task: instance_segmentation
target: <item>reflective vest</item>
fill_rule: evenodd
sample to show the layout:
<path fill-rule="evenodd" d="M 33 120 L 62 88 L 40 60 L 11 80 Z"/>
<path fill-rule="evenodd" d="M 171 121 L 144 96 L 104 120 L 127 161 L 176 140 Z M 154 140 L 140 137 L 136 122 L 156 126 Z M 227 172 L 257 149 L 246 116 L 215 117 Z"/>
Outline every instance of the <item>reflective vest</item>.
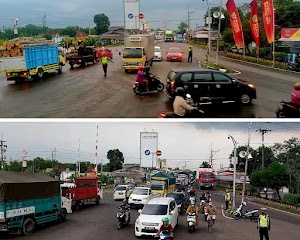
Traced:
<path fill-rule="evenodd" d="M 268 226 L 268 216 L 264 215 L 260 215 L 259 220 L 259 226 L 263 228 L 267 228 Z"/>
<path fill-rule="evenodd" d="M 230 193 L 226 193 L 225 198 L 226 201 L 230 201 L 231 195 L 230 197 Z"/>
<path fill-rule="evenodd" d="M 106 57 L 102 57 L 101 63 L 104 64 L 108 64 L 108 58 Z"/>
<path fill-rule="evenodd" d="M 192 53 L 192 48 L 189 48 L 189 53 Z"/>

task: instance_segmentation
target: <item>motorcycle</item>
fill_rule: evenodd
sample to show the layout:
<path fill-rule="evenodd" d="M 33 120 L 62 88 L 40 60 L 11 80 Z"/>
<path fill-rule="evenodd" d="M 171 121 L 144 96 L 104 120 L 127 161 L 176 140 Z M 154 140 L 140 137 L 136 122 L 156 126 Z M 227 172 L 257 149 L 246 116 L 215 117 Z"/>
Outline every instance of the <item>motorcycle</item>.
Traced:
<path fill-rule="evenodd" d="M 279 106 L 278 107 L 278 111 L 277 109 L 276 114 L 277 118 L 299 118 L 300 116 L 300 106 L 297 105 L 290 102 L 287 102 L 281 101 Z"/>
<path fill-rule="evenodd" d="M 198 104 L 199 103 L 194 102 L 190 94 L 186 94 L 186 99 L 185 99 L 187 103 L 191 106 L 196 107 L 197 109 L 187 112 L 185 116 L 181 117 L 172 112 L 161 112 L 160 114 L 160 118 L 199 118 L 203 117 L 204 111 L 200 110 Z"/>
<path fill-rule="evenodd" d="M 238 208 L 234 213 L 233 211 L 233 216 L 235 220 L 238 220 L 242 218 L 249 219 L 251 220 L 249 221 L 257 221 L 257 220 L 259 216 L 259 211 L 260 210 L 256 209 L 249 211 L 247 211 L 243 212 L 243 209 L 245 205 L 246 207 L 246 202 L 241 202 L 240 206 Z"/>
<path fill-rule="evenodd" d="M 155 238 L 159 239 L 168 240 L 172 240 L 173 239 L 170 235 L 170 234 L 165 231 L 164 231 L 159 234 L 160 235 Z"/>
<path fill-rule="evenodd" d="M 206 202 L 205 200 L 201 200 L 200 203 L 200 207 L 201 213 L 202 213 L 206 212 L 204 211 L 204 207 Z"/>
<path fill-rule="evenodd" d="M 119 208 L 118 206 L 118 211 L 116 217 L 117 215 L 117 222 L 118 220 L 117 228 L 118 230 L 125 227 L 126 225 L 127 227 L 130 223 L 130 214 L 129 210 L 124 207 L 120 206 Z M 126 222 L 126 211 L 128 211 L 128 219 Z"/>
<path fill-rule="evenodd" d="M 161 92 L 163 91 L 165 86 L 157 76 L 153 74 L 148 72 L 149 71 L 146 67 L 144 71 L 144 75 L 145 77 L 148 81 L 148 88 L 147 90 L 144 84 L 139 84 L 137 81 L 133 86 L 133 90 L 136 95 L 140 95 L 142 93 L 147 92 L 148 89 L 150 91 L 148 92 L 155 91 Z"/>
<path fill-rule="evenodd" d="M 195 231 L 196 223 L 196 213 L 188 213 L 187 217 L 188 229 L 189 233 L 193 233 L 191 232 Z"/>

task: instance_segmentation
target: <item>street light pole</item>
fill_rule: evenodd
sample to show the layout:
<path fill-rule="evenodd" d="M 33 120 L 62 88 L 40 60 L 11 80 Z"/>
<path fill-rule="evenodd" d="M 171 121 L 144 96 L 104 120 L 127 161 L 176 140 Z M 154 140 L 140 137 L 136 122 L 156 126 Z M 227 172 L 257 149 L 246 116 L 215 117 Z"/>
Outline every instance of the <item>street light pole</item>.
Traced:
<path fill-rule="evenodd" d="M 216 61 L 216 65 L 218 65 L 219 52 L 220 36 L 221 20 L 222 11 L 221 13 L 222 9 L 222 0 L 220 0 L 220 7 L 219 12 L 218 27 L 218 32 L 217 47 Z"/>
<path fill-rule="evenodd" d="M 235 208 L 235 204 L 236 190 L 236 170 L 237 154 L 237 143 L 235 139 L 230 135 L 229 134 L 229 138 L 231 138 L 233 142 L 234 146 L 234 164 L 233 162 L 234 167 L 233 182 L 233 189 L 232 206 L 233 210 Z"/>
<path fill-rule="evenodd" d="M 246 183 L 246 179 L 248 167 L 249 154 L 250 142 L 250 135 L 251 123 L 249 123 L 248 126 L 248 142 L 247 149 L 246 158 L 245 169 L 243 182 L 242 197 L 242 202 L 244 202 L 245 191 Z"/>
<path fill-rule="evenodd" d="M 211 11 L 210 4 L 208 0 L 205 0 L 207 4 L 208 8 L 208 16 L 207 20 L 208 18 L 207 24 L 208 22 L 208 54 L 210 57 L 211 49 Z"/>

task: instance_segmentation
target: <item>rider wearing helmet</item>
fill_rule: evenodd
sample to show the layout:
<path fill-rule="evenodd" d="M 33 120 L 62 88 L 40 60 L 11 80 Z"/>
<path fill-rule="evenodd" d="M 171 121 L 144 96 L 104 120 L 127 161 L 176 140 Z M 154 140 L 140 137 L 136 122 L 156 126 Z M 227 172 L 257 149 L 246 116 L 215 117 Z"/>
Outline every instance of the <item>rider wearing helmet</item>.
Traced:
<path fill-rule="evenodd" d="M 198 226 L 198 215 L 199 209 L 197 205 L 195 204 L 195 200 L 191 200 L 191 204 L 187 209 L 186 214 L 193 213 L 197 214 L 196 215 L 196 223 Z"/>
<path fill-rule="evenodd" d="M 169 219 L 168 217 L 164 217 L 162 220 L 163 223 L 158 231 L 155 236 L 156 237 L 162 232 L 166 234 L 169 234 L 171 237 L 172 239 L 174 236 L 174 230 L 172 226 L 171 225 L 170 223 L 169 225 Z"/>
<path fill-rule="evenodd" d="M 138 68 L 138 72 L 136 80 L 140 85 L 145 85 L 145 89 L 148 90 L 148 86 L 149 82 L 148 81 L 144 76 L 144 66 L 139 66 Z"/>
<path fill-rule="evenodd" d="M 294 88 L 291 93 L 291 102 L 299 107 L 300 107 L 300 83 L 295 83 L 294 86 Z"/>
<path fill-rule="evenodd" d="M 182 117 L 184 117 L 186 113 L 186 111 L 191 111 L 195 109 L 196 109 L 188 104 L 184 98 L 186 94 L 184 89 L 182 87 L 178 87 L 176 90 L 176 96 L 173 105 L 174 112 L 177 116 Z"/>
<path fill-rule="evenodd" d="M 128 201 L 129 200 L 125 199 L 122 201 L 122 205 L 120 207 L 124 209 L 125 211 L 125 216 L 126 216 L 125 220 L 127 223 L 130 218 L 130 207 L 128 203 Z"/>

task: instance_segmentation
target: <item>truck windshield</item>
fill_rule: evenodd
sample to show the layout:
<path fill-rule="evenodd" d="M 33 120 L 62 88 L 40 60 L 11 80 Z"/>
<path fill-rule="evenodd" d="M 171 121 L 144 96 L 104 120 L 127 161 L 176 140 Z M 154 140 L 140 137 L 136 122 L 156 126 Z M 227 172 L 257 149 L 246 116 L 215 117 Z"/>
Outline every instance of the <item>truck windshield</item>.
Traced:
<path fill-rule="evenodd" d="M 143 209 L 142 214 L 149 215 L 166 215 L 167 213 L 168 205 L 149 204 L 146 204 Z"/>
<path fill-rule="evenodd" d="M 163 190 L 163 185 L 153 184 L 152 186 L 151 184 L 151 189 L 154 190 Z"/>
<path fill-rule="evenodd" d="M 203 178 L 214 178 L 214 175 L 212 174 L 201 174 L 200 177 Z"/>
<path fill-rule="evenodd" d="M 142 58 L 142 48 L 125 48 L 123 54 L 123 58 Z"/>
<path fill-rule="evenodd" d="M 148 189 L 139 189 L 137 188 L 133 190 L 132 194 L 141 195 L 147 195 L 148 193 Z"/>

